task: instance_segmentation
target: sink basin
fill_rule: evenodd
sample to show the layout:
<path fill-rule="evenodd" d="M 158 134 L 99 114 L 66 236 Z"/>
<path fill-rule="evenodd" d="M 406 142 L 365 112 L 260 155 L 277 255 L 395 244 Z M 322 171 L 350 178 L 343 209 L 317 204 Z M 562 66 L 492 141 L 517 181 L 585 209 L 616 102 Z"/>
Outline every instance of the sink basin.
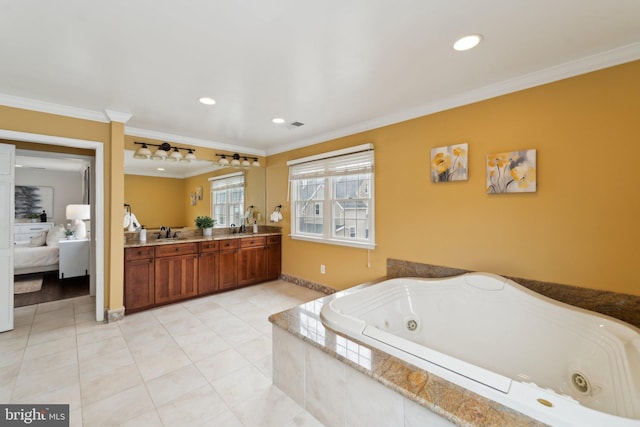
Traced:
<path fill-rule="evenodd" d="M 158 241 L 175 241 L 188 240 L 188 238 L 184 237 L 170 237 L 168 238 L 164 237 L 163 237 L 155 239 Z"/>

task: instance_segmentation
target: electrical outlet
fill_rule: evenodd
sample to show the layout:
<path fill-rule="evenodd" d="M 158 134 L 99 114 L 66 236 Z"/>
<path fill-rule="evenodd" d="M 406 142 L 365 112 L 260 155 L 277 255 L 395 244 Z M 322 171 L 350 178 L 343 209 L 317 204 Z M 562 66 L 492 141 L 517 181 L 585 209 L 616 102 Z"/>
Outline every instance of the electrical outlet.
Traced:
<path fill-rule="evenodd" d="M 321 274 L 325 274 L 326 273 L 326 269 L 324 264 L 321 264 L 320 267 L 320 272 Z"/>

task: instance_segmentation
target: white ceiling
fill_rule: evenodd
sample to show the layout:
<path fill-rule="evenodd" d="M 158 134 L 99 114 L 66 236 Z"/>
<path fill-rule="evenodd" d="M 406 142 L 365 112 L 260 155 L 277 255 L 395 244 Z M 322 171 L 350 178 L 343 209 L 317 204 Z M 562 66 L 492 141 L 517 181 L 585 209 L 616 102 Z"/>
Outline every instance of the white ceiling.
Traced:
<path fill-rule="evenodd" d="M 0 0 L 0 104 L 106 120 L 104 110 L 131 114 L 126 133 L 253 154 L 271 154 L 349 134 L 604 67 L 640 58 L 640 0 L 328 0 L 316 2 L 296 0 L 199 0 L 180 2 L 165 0 L 91 2 L 85 0 L 41 1 Z M 450 47 L 458 37 L 481 32 L 485 41 L 469 52 L 456 52 Z M 210 108 L 196 102 L 200 96 L 212 96 L 218 103 Z M 286 118 L 284 126 L 271 123 L 274 116 Z M 288 126 L 293 120 L 305 123 L 301 128 Z"/>

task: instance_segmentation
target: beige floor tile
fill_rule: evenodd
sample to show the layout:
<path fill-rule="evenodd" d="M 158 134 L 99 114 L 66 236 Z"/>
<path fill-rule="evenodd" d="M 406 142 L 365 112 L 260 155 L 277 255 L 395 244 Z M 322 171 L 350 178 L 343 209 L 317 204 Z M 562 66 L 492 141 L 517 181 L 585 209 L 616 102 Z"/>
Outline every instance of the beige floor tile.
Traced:
<path fill-rule="evenodd" d="M 14 399 L 11 403 L 35 403 L 58 404 L 69 404 L 70 411 L 81 409 L 81 392 L 79 383 L 75 382 L 64 387 L 51 390 L 36 392 L 34 394 L 26 395 L 18 399 Z"/>
<path fill-rule="evenodd" d="M 225 403 L 209 383 L 163 405 L 158 407 L 158 411 L 162 420 L 164 425 L 169 426 L 190 425 L 205 422 L 223 413 L 229 409 Z"/>
<path fill-rule="evenodd" d="M 156 409 L 153 409 L 127 421 L 120 424 L 120 427 L 164 427 L 159 415 Z"/>
<path fill-rule="evenodd" d="M 234 348 L 240 353 L 248 360 L 251 362 L 256 362 L 261 359 L 267 356 L 271 355 L 272 350 L 271 347 L 271 341 L 264 337 L 261 336 L 237 345 Z"/>
<path fill-rule="evenodd" d="M 114 351 L 96 355 L 96 357 L 88 359 L 83 359 L 79 360 L 80 380 L 84 382 L 97 378 L 107 377 L 112 373 L 117 371 L 123 367 L 135 364 L 135 361 L 128 348 L 125 348 Z"/>
<path fill-rule="evenodd" d="M 69 420 L 69 427 L 83 427 L 82 413 L 82 409 L 75 409 L 77 410 L 70 411 Z"/>
<path fill-rule="evenodd" d="M 194 390 L 209 384 L 207 380 L 201 372 L 193 365 L 188 365 L 170 373 L 154 379 L 146 383 L 149 392 L 156 406 L 161 406 L 173 401 Z"/>
<path fill-rule="evenodd" d="M 84 425 L 92 427 L 110 427 L 122 424 L 155 409 L 152 401 L 144 385 L 141 384 L 94 403 L 83 406 L 83 421 Z"/>
<path fill-rule="evenodd" d="M 84 405 L 93 403 L 104 399 L 140 384 L 143 382 L 137 367 L 134 363 L 117 368 L 119 369 L 111 372 L 107 375 L 98 377 L 82 377 L 81 381 L 82 397 L 82 402 Z"/>
<path fill-rule="evenodd" d="M 250 362 L 245 359 L 240 353 L 233 349 L 229 349 L 195 363 L 197 367 L 210 382 L 243 368 L 250 366 Z"/>
<path fill-rule="evenodd" d="M 77 352 L 75 348 L 71 348 L 71 349 L 54 353 L 47 353 L 28 359 L 24 359 L 22 363 L 21 370 L 22 372 L 31 373 L 37 373 L 44 370 L 59 369 L 68 366 L 77 366 L 78 360 Z"/>
<path fill-rule="evenodd" d="M 75 325 L 71 325 L 49 330 L 41 331 L 34 330 L 29 336 L 28 344 L 31 345 L 39 344 L 52 341 L 56 341 L 61 338 L 73 337 L 75 339 L 76 334 L 76 330 Z"/>
<path fill-rule="evenodd" d="M 252 399 L 263 391 L 268 390 L 272 385 L 271 379 L 267 379 L 258 369 L 251 365 L 222 377 L 211 382 L 217 391 L 231 408 L 242 404 L 248 400 Z"/>
<path fill-rule="evenodd" d="M 175 336 L 174 339 L 193 362 L 198 361 L 214 355 L 231 348 L 229 344 L 213 331 L 207 329 L 203 332 L 194 333 L 186 335 Z"/>
<path fill-rule="evenodd" d="M 241 421 L 245 427 L 281 427 L 291 423 L 304 410 L 300 406 L 276 387 L 272 385 L 267 389 L 254 395 L 253 399 L 248 399 L 231 409 Z"/>
<path fill-rule="evenodd" d="M 24 397 L 55 390 L 61 389 L 79 382 L 78 366 L 75 364 L 56 369 L 49 369 L 45 366 L 33 371 L 26 372 L 21 370 L 16 381 L 12 398 L 12 402 L 22 402 Z"/>
<path fill-rule="evenodd" d="M 92 342 L 82 345 L 79 344 L 78 351 L 79 360 L 86 360 L 97 357 L 100 355 L 110 353 L 128 348 L 127 344 L 122 336 L 118 335 L 113 337 Z M 118 334 L 121 333 L 117 329 Z"/>
<path fill-rule="evenodd" d="M 50 354 L 66 351 L 77 348 L 76 337 L 72 335 L 73 336 L 65 336 L 54 340 L 32 345 L 28 344 L 25 350 L 24 359 L 27 360 Z"/>
<path fill-rule="evenodd" d="M 92 322 L 93 328 L 84 327 L 90 330 L 78 331 L 76 327 L 78 345 L 80 346 L 106 339 L 116 337 L 121 337 L 122 333 L 117 323 L 102 323 Z"/>
<path fill-rule="evenodd" d="M 189 365 L 191 361 L 181 348 L 170 338 L 146 343 L 142 345 L 130 346 L 131 351 L 142 376 L 145 381 L 161 376 L 184 366 Z"/>

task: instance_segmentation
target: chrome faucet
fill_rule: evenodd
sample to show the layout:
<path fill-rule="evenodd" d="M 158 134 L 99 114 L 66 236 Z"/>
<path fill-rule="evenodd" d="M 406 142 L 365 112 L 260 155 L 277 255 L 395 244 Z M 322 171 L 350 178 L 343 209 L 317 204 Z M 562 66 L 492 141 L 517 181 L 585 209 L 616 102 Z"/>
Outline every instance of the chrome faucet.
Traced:
<path fill-rule="evenodd" d="M 171 236 L 171 227 L 167 227 L 166 234 L 166 238 L 170 238 Z"/>

